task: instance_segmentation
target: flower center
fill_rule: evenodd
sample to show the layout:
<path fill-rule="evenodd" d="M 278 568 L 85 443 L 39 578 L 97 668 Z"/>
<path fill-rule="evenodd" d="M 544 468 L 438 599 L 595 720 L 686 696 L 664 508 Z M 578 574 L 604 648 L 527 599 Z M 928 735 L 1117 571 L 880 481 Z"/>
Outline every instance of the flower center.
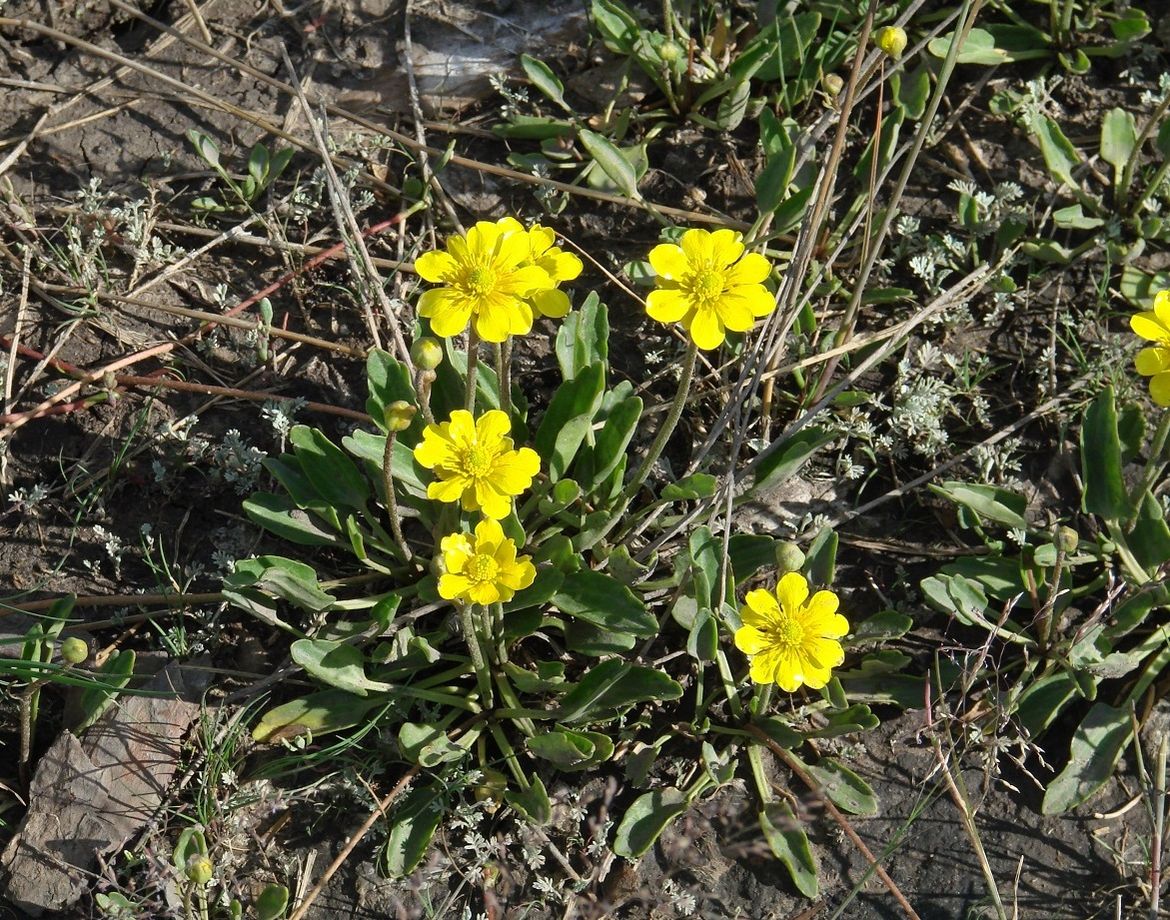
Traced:
<path fill-rule="evenodd" d="M 472 556 L 467 565 L 466 575 L 473 583 L 480 583 L 493 581 L 498 573 L 499 567 L 497 562 L 491 555 L 483 554 L 477 554 Z"/>
<path fill-rule="evenodd" d="M 710 304 L 717 300 L 724 292 L 725 280 L 723 273 L 709 269 L 701 269 L 694 274 L 690 281 L 690 292 L 695 299 L 704 304 Z"/>
<path fill-rule="evenodd" d="M 473 445 L 464 450 L 462 454 L 462 463 L 465 470 L 472 478 L 484 478 L 490 473 L 494 457 L 492 452 L 487 447 L 480 445 Z"/>
<path fill-rule="evenodd" d="M 475 296 L 485 296 L 493 290 L 497 281 L 496 272 L 488 266 L 477 266 L 470 271 L 466 277 L 465 285 L 469 293 Z"/>
<path fill-rule="evenodd" d="M 804 630 L 794 617 L 784 615 L 773 626 L 771 632 L 775 644 L 785 650 L 790 651 L 798 648 L 802 645 L 804 637 Z"/>

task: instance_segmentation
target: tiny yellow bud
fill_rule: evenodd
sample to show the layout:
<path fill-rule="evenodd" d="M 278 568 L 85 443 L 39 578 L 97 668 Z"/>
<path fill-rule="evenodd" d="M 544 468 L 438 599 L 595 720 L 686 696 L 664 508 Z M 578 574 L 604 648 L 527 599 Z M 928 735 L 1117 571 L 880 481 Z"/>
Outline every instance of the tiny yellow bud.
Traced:
<path fill-rule="evenodd" d="M 397 400 L 384 407 L 384 421 L 387 429 L 391 432 L 403 431 L 410 427 L 416 413 L 416 407 L 403 400 Z"/>
<path fill-rule="evenodd" d="M 822 87 L 827 94 L 832 97 L 836 97 L 840 93 L 844 86 L 844 81 L 842 77 L 835 73 L 826 73 L 822 80 Z"/>
<path fill-rule="evenodd" d="M 1059 545 L 1062 551 L 1067 554 L 1075 553 L 1079 545 L 1079 535 L 1077 531 L 1071 527 L 1067 526 L 1063 526 L 1058 529 L 1058 535 Z"/>
<path fill-rule="evenodd" d="M 790 572 L 799 572 L 806 560 L 806 556 L 797 544 L 790 542 L 781 542 L 776 545 L 775 550 L 776 563 L 781 574 L 786 574 Z"/>
<path fill-rule="evenodd" d="M 211 880 L 214 870 L 211 860 L 205 855 L 197 853 L 187 858 L 185 869 L 186 878 L 197 885 L 205 885 Z"/>
<path fill-rule="evenodd" d="M 422 370 L 434 370 L 443 362 L 443 352 L 441 344 L 435 339 L 431 337 L 421 337 L 412 344 L 410 352 L 412 361 Z"/>
<path fill-rule="evenodd" d="M 89 656 L 89 648 L 87 643 L 83 639 L 76 637 L 68 637 L 62 643 L 60 649 L 61 656 L 64 661 L 71 665 L 76 665 L 85 661 Z"/>
<path fill-rule="evenodd" d="M 677 43 L 667 40 L 659 47 L 659 55 L 663 62 L 670 64 L 677 62 L 683 54 L 683 50 Z"/>
<path fill-rule="evenodd" d="M 876 43 L 879 49 L 892 59 L 896 60 L 900 58 L 908 43 L 908 36 L 904 29 L 894 26 L 887 26 L 879 30 L 876 35 Z"/>

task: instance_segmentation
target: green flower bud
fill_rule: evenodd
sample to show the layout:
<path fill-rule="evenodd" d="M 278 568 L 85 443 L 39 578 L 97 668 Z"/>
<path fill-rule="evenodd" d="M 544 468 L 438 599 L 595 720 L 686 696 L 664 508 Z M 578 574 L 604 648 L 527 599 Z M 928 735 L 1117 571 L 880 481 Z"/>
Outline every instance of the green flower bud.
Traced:
<path fill-rule="evenodd" d="M 62 659 L 67 663 L 71 665 L 76 665 L 82 663 L 89 657 L 89 648 L 87 643 L 83 639 L 76 637 L 68 637 L 61 642 L 60 651 Z"/>
<path fill-rule="evenodd" d="M 776 561 L 778 569 L 781 574 L 800 571 L 806 560 L 806 556 L 797 544 L 790 542 L 781 542 L 776 545 L 775 550 Z"/>
<path fill-rule="evenodd" d="M 844 87 L 844 81 L 842 77 L 835 73 L 826 73 L 822 80 L 822 88 L 830 97 L 837 97 Z"/>
<path fill-rule="evenodd" d="M 443 362 L 443 352 L 441 344 L 435 339 L 430 337 L 421 337 L 414 342 L 410 350 L 411 358 L 415 365 L 423 370 L 434 370 Z"/>
<path fill-rule="evenodd" d="M 206 885 L 212 878 L 214 871 L 213 862 L 205 855 L 197 853 L 192 855 L 186 860 L 185 870 L 186 878 L 197 885 Z"/>
<path fill-rule="evenodd" d="M 879 30 L 876 35 L 876 41 L 877 47 L 892 59 L 896 60 L 900 58 L 908 43 L 908 36 L 904 29 L 894 26 L 888 26 Z"/>
<path fill-rule="evenodd" d="M 659 49 L 659 54 L 662 61 L 668 64 L 673 64 L 682 58 L 683 50 L 677 43 L 668 40 L 663 43 Z"/>
<path fill-rule="evenodd" d="M 417 411 L 416 407 L 403 400 L 396 400 L 384 408 L 384 421 L 387 429 L 391 432 L 400 432 L 409 428 Z"/>
<path fill-rule="evenodd" d="M 1058 529 L 1057 537 L 1059 546 L 1064 553 L 1069 554 L 1074 553 L 1077 549 L 1079 545 L 1079 534 L 1074 528 L 1067 526 L 1063 526 Z"/>

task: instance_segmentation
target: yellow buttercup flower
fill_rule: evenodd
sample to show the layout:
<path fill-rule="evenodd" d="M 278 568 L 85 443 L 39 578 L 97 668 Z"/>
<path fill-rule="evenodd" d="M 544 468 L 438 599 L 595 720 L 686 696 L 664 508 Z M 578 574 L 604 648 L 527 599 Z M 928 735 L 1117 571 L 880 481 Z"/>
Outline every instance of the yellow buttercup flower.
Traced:
<path fill-rule="evenodd" d="M 849 624 L 838 612 L 838 599 L 832 591 L 820 590 L 810 598 L 808 582 L 800 573 L 790 572 L 781 578 L 774 593 L 761 589 L 748 592 L 745 606 L 741 610 L 742 627 L 734 633 L 735 646 L 751 658 L 750 678 L 758 684 L 775 683 L 787 692 L 793 692 L 803 685 L 816 689 L 823 688 L 830 678 L 831 669 L 843 663 L 844 654 L 839 639 L 848 632 Z"/>
<path fill-rule="evenodd" d="M 1170 406 L 1170 289 L 1155 294 L 1154 309 L 1131 316 L 1130 323 L 1133 332 L 1142 338 L 1151 341 L 1156 344 L 1142 349 L 1136 357 L 1136 369 L 1140 375 L 1151 377 L 1150 386 L 1151 397 L 1158 406 Z"/>
<path fill-rule="evenodd" d="M 760 254 L 746 253 L 738 234 L 728 229 L 711 232 L 699 228 L 684 232 L 679 245 L 660 244 L 650 251 L 649 260 L 658 277 L 658 287 L 647 296 L 647 312 L 654 319 L 664 323 L 681 322 L 699 348 L 707 350 L 716 348 L 723 342 L 727 331 L 742 332 L 749 330 L 757 319 L 775 310 L 775 299 L 762 283 L 771 273 L 771 264 Z"/>
<path fill-rule="evenodd" d="M 470 322 L 481 339 L 488 342 L 502 342 L 511 336 L 528 334 L 535 318 L 530 298 L 555 287 L 556 283 L 545 269 L 531 262 L 532 246 L 529 236 L 513 218 L 505 218 L 497 222 L 479 221 L 469 230 L 466 237 L 455 236 L 448 239 L 446 250 L 423 253 L 415 262 L 415 269 L 424 280 L 444 286 L 423 292 L 418 304 L 418 314 L 431 320 L 431 328 L 437 335 L 448 337 L 462 333 Z"/>
<path fill-rule="evenodd" d="M 413 453 L 419 464 L 434 471 L 438 479 L 428 485 L 428 498 L 449 503 L 461 501 L 464 511 L 481 511 L 487 518 L 502 519 L 510 513 L 513 498 L 528 489 L 540 468 L 539 454 L 529 448 L 513 449 L 508 416 L 500 410 L 489 410 L 476 421 L 468 410 L 455 410 L 447 422 L 428 425 Z"/>
<path fill-rule="evenodd" d="M 477 525 L 474 536 L 464 533 L 447 535 L 441 542 L 442 562 L 445 572 L 439 577 L 438 588 L 440 596 L 447 600 L 485 605 L 510 600 L 517 591 L 528 587 L 534 582 L 536 572 L 530 556 L 517 556 L 517 548 L 513 540 L 505 537 L 498 521 L 487 519 Z"/>
<path fill-rule="evenodd" d="M 570 311 L 569 296 L 555 287 L 562 282 L 576 279 L 581 273 L 583 265 L 579 257 L 556 246 L 556 235 L 554 231 L 538 224 L 525 231 L 521 224 L 513 218 L 505 218 L 499 222 L 515 231 L 527 233 L 530 247 L 529 262 L 544 270 L 553 283 L 553 287 L 537 291 L 528 300 L 540 315 L 551 318 L 562 318 Z"/>

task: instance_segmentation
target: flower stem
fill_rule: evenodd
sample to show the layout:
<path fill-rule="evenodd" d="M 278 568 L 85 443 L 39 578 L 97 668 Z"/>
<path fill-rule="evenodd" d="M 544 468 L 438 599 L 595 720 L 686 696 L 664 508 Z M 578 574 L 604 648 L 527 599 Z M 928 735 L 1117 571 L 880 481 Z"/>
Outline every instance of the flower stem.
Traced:
<path fill-rule="evenodd" d="M 622 493 L 622 499 L 627 505 L 637 493 L 665 448 L 679 421 L 689 393 L 696 361 L 698 346 L 693 340 L 688 343 L 688 348 L 684 358 L 678 387 L 665 419 L 644 459 Z"/>
<path fill-rule="evenodd" d="M 481 698 L 480 702 L 485 710 L 491 709 L 493 700 L 493 695 L 490 671 L 484 655 L 481 637 L 476 624 L 476 605 L 460 605 L 460 618 L 462 630 L 467 643 Z"/>
<path fill-rule="evenodd" d="M 468 328 L 466 375 L 465 405 L 468 411 L 475 415 L 479 339 L 474 326 Z"/>
<path fill-rule="evenodd" d="M 766 714 L 770 704 L 774 684 L 770 684 L 757 685 L 752 707 L 752 713 L 754 717 L 760 717 Z"/>
<path fill-rule="evenodd" d="M 1170 411 L 1163 411 L 1159 423 L 1152 440 L 1144 475 L 1130 498 L 1131 511 L 1128 522 L 1131 526 L 1139 515 L 1145 494 L 1152 488 L 1165 467 L 1164 456 L 1168 435 L 1170 435 Z"/>
<path fill-rule="evenodd" d="M 434 370 L 419 370 L 416 380 L 416 390 L 418 403 L 424 418 L 428 424 L 435 424 L 435 419 L 430 404 L 430 398 L 432 385 L 437 376 Z"/>
<path fill-rule="evenodd" d="M 500 409 L 507 415 L 510 424 L 512 420 L 512 409 L 510 369 L 511 361 L 511 339 L 509 338 L 496 345 L 496 368 L 498 381 Z"/>
<path fill-rule="evenodd" d="M 383 478 L 386 497 L 386 506 L 394 539 L 403 553 L 404 561 L 409 562 L 413 559 L 412 553 L 403 536 L 394 485 L 392 466 L 393 451 L 397 435 L 397 431 L 390 431 L 387 435 L 383 456 Z"/>

